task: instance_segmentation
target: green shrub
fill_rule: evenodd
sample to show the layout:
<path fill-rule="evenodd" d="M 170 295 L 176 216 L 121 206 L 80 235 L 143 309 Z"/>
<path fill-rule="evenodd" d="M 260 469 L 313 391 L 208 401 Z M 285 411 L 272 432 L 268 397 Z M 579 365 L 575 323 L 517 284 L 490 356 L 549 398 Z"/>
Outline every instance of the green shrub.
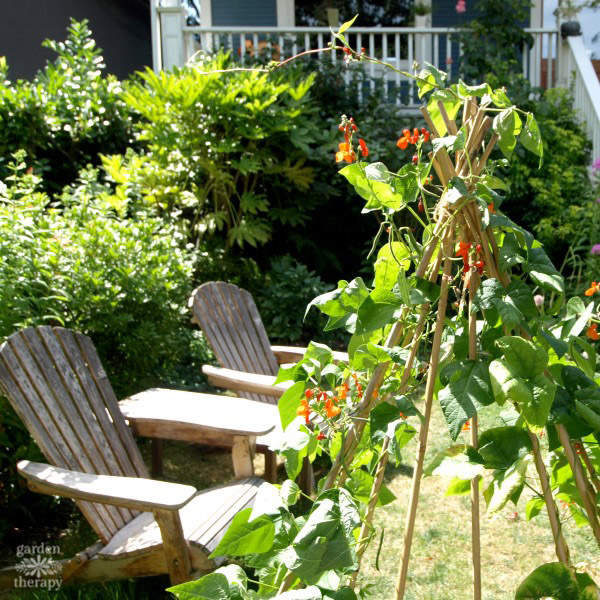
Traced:
<path fill-rule="evenodd" d="M 544 160 L 541 169 L 537 160 L 531 158 L 519 147 L 516 151 L 521 160 L 512 162 L 509 171 L 510 190 L 502 209 L 510 216 L 518 219 L 522 225 L 533 232 L 556 264 L 561 265 L 571 244 L 590 243 L 589 237 L 593 221 L 587 215 L 593 192 L 587 166 L 590 162 L 590 143 L 585 132 L 577 120 L 569 91 L 562 89 L 547 90 L 538 101 L 530 102 L 527 109 L 535 112 L 544 144 Z M 587 242 L 581 239 L 582 235 L 588 238 Z"/>
<path fill-rule="evenodd" d="M 266 274 L 265 280 L 256 299 L 263 320 L 267 329 L 270 339 L 284 343 L 295 342 L 301 340 L 307 343 L 312 339 L 323 341 L 324 337 L 322 331 L 324 323 L 316 311 L 312 311 L 304 322 L 305 308 L 313 298 L 327 291 L 333 287 L 324 283 L 319 276 L 290 256 L 286 255 L 272 260 L 270 269 Z"/>
<path fill-rule="evenodd" d="M 0 336 L 7 336 L 17 328 L 43 323 L 56 323 L 75 328 L 91 336 L 105 361 L 114 386 L 121 394 L 130 392 L 176 363 L 183 350 L 180 346 L 180 331 L 187 318 L 186 302 L 191 286 L 190 280 L 192 261 L 188 250 L 183 249 L 183 236 L 173 227 L 165 224 L 158 218 L 145 215 L 126 218 L 111 207 L 105 190 L 95 182 L 96 171 L 84 171 L 78 185 L 66 189 L 61 198 L 62 209 L 52 207 L 46 194 L 34 191 L 40 180 L 33 175 L 14 175 L 0 200 L 0 254 L 3 258 L 0 268 L 0 285 L 3 291 L 0 307 Z"/>
<path fill-rule="evenodd" d="M 7 175 L 6 167 L 12 153 L 20 149 L 26 150 L 29 162 L 45 174 L 43 184 L 48 191 L 59 193 L 65 185 L 73 182 L 79 170 L 89 163 L 97 164 L 99 151 L 106 153 L 122 152 L 132 140 L 132 120 L 127 106 L 123 101 L 121 83 L 114 76 L 102 77 L 102 72 L 105 67 L 100 51 L 96 46 L 86 20 L 79 22 L 72 19 L 66 42 L 46 41 L 43 45 L 57 54 L 57 59 L 40 71 L 31 82 L 22 80 L 12 82 L 8 79 L 10 72 L 5 60 L 0 61 L 0 179 Z"/>
<path fill-rule="evenodd" d="M 36 191 L 40 179 L 23 171 L 26 165 L 20 152 L 11 168 L 13 172 L 0 192 L 0 335 L 3 339 L 19 328 L 42 324 L 61 324 L 89 334 L 97 347 L 115 391 L 120 397 L 156 384 L 169 377 L 193 347 L 199 352 L 197 337 L 188 324 L 187 298 L 191 290 L 192 255 L 182 245 L 182 235 L 175 228 L 150 215 L 125 218 L 111 207 L 105 190 L 95 182 L 96 171 L 86 171 L 77 186 L 66 189 L 61 198 L 61 208 L 54 207 L 45 193 Z M 0 524 L 0 536 L 11 520 L 16 524 L 31 505 L 16 501 L 25 490 L 15 474 L 15 461 L 22 458 L 39 459 L 39 454 L 22 425 L 4 400 L 0 414 L 0 477 L 4 487 L 0 502 L 4 525 Z"/>
<path fill-rule="evenodd" d="M 312 144 L 319 139 L 320 133 L 314 125 L 315 106 L 308 101 L 308 92 L 312 82 L 310 78 L 294 79 L 284 72 L 269 75 L 253 72 L 204 74 L 203 71 L 221 70 L 233 65 L 227 55 L 219 54 L 194 66 L 156 74 L 149 70 L 141 76 L 141 81 L 129 83 L 124 99 L 139 117 L 137 138 L 144 146 L 145 152 L 105 158 L 104 167 L 116 186 L 115 196 L 119 199 L 131 198 L 143 205 L 152 207 L 164 218 L 185 218 L 179 222 L 187 225 L 187 233 L 196 243 L 204 243 L 212 237 L 215 243 L 226 248 L 258 245 L 268 242 L 274 227 L 290 227 L 303 222 L 312 203 L 308 191 L 313 179 L 312 169 L 305 165 Z"/>

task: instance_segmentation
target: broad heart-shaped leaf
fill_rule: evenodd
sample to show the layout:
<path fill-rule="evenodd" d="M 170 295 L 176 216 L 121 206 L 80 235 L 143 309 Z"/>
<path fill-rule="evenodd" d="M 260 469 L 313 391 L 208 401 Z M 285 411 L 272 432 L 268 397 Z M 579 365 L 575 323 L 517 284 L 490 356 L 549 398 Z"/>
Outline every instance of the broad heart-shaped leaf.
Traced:
<path fill-rule="evenodd" d="M 538 496 L 531 498 L 527 501 L 525 510 L 526 514 L 526 521 L 529 521 L 539 514 L 544 510 L 545 506 L 545 502 L 543 498 Z"/>
<path fill-rule="evenodd" d="M 502 352 L 507 363 L 520 378 L 531 378 L 542 373 L 545 369 L 548 363 L 548 355 L 546 350 L 542 347 L 530 341 L 518 336 L 504 336 L 496 341 L 496 345 Z"/>
<path fill-rule="evenodd" d="M 539 128 L 534 116 L 532 113 L 527 113 L 526 123 L 520 136 L 519 140 L 526 149 L 536 155 L 540 158 L 539 165 L 541 168 L 543 156 L 543 144 Z"/>
<path fill-rule="evenodd" d="M 332 569 L 352 568 L 356 566 L 355 541 L 353 532 L 360 524 L 360 516 L 356 505 L 346 490 L 342 488 L 326 492 L 317 499 L 309 516 L 291 546 L 282 553 L 283 563 L 307 584 L 315 584 L 323 572 Z"/>
<path fill-rule="evenodd" d="M 478 450 L 485 463 L 486 468 L 493 469 L 506 469 L 516 462 L 523 455 L 531 452 L 532 448 L 530 439 L 528 433 L 523 429 L 513 426 L 506 426 L 489 429 L 483 432 L 479 439 L 479 446 Z"/>
<path fill-rule="evenodd" d="M 483 407 L 489 405 L 494 401 L 488 373 L 488 366 L 485 362 L 464 359 L 456 363 L 452 363 L 443 369 L 440 379 L 445 373 L 449 382 L 447 386 L 438 393 L 438 398 L 449 428 L 452 439 L 456 440 L 463 425 Z"/>
<path fill-rule="evenodd" d="M 246 508 L 238 513 L 234 518 L 218 545 L 210 556 L 210 558 L 217 556 L 240 556 L 252 553 L 261 553 L 269 551 L 273 544 L 275 533 L 275 528 L 272 519 L 266 515 L 260 516 L 252 521 L 248 521 L 252 512 L 252 508 Z"/>
<path fill-rule="evenodd" d="M 359 308 L 357 313 L 356 332 L 359 335 L 379 330 L 387 325 L 393 320 L 399 318 L 402 312 L 403 304 L 401 300 L 393 293 L 390 291 L 385 294 L 376 294 L 373 292 L 365 299 Z"/>
<path fill-rule="evenodd" d="M 498 470 L 494 471 L 493 477 L 488 487 L 483 493 L 487 505 L 488 513 L 492 514 L 502 509 L 522 484 L 525 478 L 527 469 L 533 459 L 531 454 L 525 454 L 506 470 Z"/>
<path fill-rule="evenodd" d="M 372 490 L 374 480 L 374 476 L 364 470 L 359 468 L 352 471 L 350 478 L 346 480 L 346 486 L 354 498 L 365 504 L 369 502 Z M 396 499 L 395 495 L 384 485 L 382 485 L 378 495 L 377 506 L 383 506 L 392 502 Z"/>
<path fill-rule="evenodd" d="M 435 475 L 455 477 L 462 480 L 468 480 L 485 473 L 485 467 L 481 462 L 481 458 L 473 448 L 464 444 L 460 444 L 448 448 L 438 453 L 424 471 L 424 476 Z"/>
<path fill-rule="evenodd" d="M 419 192 L 417 168 L 415 165 L 407 164 L 401 168 L 391 182 L 395 190 L 402 198 L 405 204 L 415 201 Z"/>
<path fill-rule="evenodd" d="M 581 600 L 577 580 L 571 569 L 562 563 L 557 562 L 544 564 L 538 567 L 525 578 L 516 591 L 515 596 L 515 600 L 540 600 L 544 598 L 553 598 L 557 600 Z"/>
<path fill-rule="evenodd" d="M 287 506 L 291 506 L 296 503 L 300 495 L 300 489 L 298 485 L 292 480 L 288 479 L 281 486 L 280 491 L 280 495 L 283 501 Z"/>
<path fill-rule="evenodd" d="M 417 80 L 418 92 L 419 98 L 422 98 L 424 94 L 436 87 L 443 87 L 447 76 L 447 74 L 439 70 L 434 66 L 429 63 L 425 62 L 425 68 L 420 71 Z"/>
<path fill-rule="evenodd" d="M 485 279 L 474 297 L 472 311 L 485 310 L 496 308 L 504 325 L 510 328 L 517 326 L 523 320 L 524 316 L 535 317 L 537 313 L 532 292 L 526 284 L 518 280 L 513 280 L 505 290 L 497 279 Z"/>
<path fill-rule="evenodd" d="M 565 292 L 565 286 L 564 279 L 554 266 L 547 255 L 543 247 L 539 246 L 528 249 L 528 261 L 527 270 L 533 281 L 543 289 L 556 292 L 562 294 Z"/>
<path fill-rule="evenodd" d="M 438 106 L 438 101 L 442 101 L 449 119 L 451 120 L 455 118 L 462 103 L 461 102 L 460 98 L 449 90 L 440 90 L 433 93 L 430 97 L 427 108 L 435 127 L 439 134 L 442 138 L 447 132 L 447 128 Z"/>
<path fill-rule="evenodd" d="M 493 360 L 489 369 L 491 384 L 495 400 L 502 406 L 508 399 L 517 404 L 530 427 L 538 429 L 545 427 L 556 391 L 556 385 L 542 373 L 527 379 L 522 378 L 518 371 L 504 359 Z"/>
<path fill-rule="evenodd" d="M 516 145 L 516 136 L 521 132 L 521 120 L 517 112 L 511 107 L 503 110 L 494 118 L 493 125 L 494 131 L 499 135 L 498 145 L 506 158 L 510 158 Z"/>
<path fill-rule="evenodd" d="M 300 381 L 295 383 L 283 393 L 278 402 L 278 409 L 282 425 L 284 431 L 288 426 L 297 416 L 297 412 L 300 407 L 306 384 L 302 381 Z"/>
<path fill-rule="evenodd" d="M 220 600 L 241 599 L 241 595 L 238 590 L 232 590 L 226 576 L 220 573 L 211 573 L 199 579 L 170 587 L 165 590 L 171 593 L 179 600 Z"/>
<path fill-rule="evenodd" d="M 492 91 L 489 84 L 485 83 L 478 85 L 472 86 L 467 84 L 459 78 L 458 89 L 458 93 L 461 97 L 465 98 L 469 96 L 475 96 L 480 98 L 487 94 L 491 94 Z"/>
<path fill-rule="evenodd" d="M 391 290 L 397 282 L 398 278 L 398 274 L 400 270 L 407 271 L 411 264 L 410 255 L 410 251 L 403 242 L 395 241 L 384 245 L 379 251 L 374 265 L 375 273 L 375 289 Z"/>
<path fill-rule="evenodd" d="M 526 262 L 526 259 L 522 251 L 515 234 L 509 233 L 504 234 L 503 244 L 499 249 L 499 268 L 501 272 L 504 272 L 508 269 L 518 264 L 522 264 Z"/>

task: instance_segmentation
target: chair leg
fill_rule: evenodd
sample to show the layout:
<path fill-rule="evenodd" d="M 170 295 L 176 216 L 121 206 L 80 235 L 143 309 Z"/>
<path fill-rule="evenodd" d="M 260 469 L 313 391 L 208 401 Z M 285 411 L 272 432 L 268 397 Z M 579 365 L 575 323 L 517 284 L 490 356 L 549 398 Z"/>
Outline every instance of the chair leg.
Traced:
<path fill-rule="evenodd" d="M 190 580 L 190 576 L 192 568 L 189 550 L 183 532 L 180 516 L 178 511 L 163 510 L 154 510 L 154 515 L 161 532 L 163 549 L 167 565 L 168 572 L 172 585 L 176 585 Z"/>
<path fill-rule="evenodd" d="M 299 486 L 302 491 L 307 495 L 311 495 L 315 488 L 315 483 L 313 470 L 312 465 L 306 456 L 303 460 L 303 464 L 301 472 L 299 478 Z"/>
<path fill-rule="evenodd" d="M 273 484 L 277 483 L 277 457 L 276 453 L 271 450 L 266 449 L 264 453 L 265 464 L 265 468 L 264 477 L 266 481 Z"/>
<path fill-rule="evenodd" d="M 157 479 L 162 477 L 163 473 L 163 440 L 158 438 L 151 438 L 151 474 L 152 478 Z"/>
<path fill-rule="evenodd" d="M 232 456 L 234 475 L 235 479 L 250 477 L 254 475 L 252 456 L 252 449 L 248 436 L 234 436 L 232 451 Z"/>

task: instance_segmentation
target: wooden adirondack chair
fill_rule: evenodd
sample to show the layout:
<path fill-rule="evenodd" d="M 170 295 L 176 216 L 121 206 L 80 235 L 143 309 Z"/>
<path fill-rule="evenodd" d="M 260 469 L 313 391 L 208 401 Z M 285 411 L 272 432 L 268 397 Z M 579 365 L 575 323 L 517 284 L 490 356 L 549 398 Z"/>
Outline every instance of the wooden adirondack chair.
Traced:
<path fill-rule="evenodd" d="M 235 514 L 252 503 L 263 481 L 253 476 L 201 492 L 190 486 L 149 480 L 146 467 L 118 405 L 117 401 L 90 338 L 63 328 L 46 326 L 26 329 L 13 334 L 0 348 L 0 387 L 32 434 L 50 464 L 21 461 L 17 467 L 33 491 L 73 498 L 101 540 L 69 561 L 63 561 L 63 578 L 86 582 L 168 573 L 174 584 L 190 579 L 192 572 L 209 572 L 220 562 L 208 559 Z M 13 568 L 0 571 L 0 583 L 11 585 L 16 572 Z"/>
<path fill-rule="evenodd" d="M 203 331 L 221 367 L 203 365 L 203 370 L 211 384 L 233 390 L 240 396 L 264 403 L 274 405 L 289 385 L 273 385 L 280 364 L 299 361 L 306 353 L 306 348 L 286 346 L 274 346 L 270 343 L 263 323 L 251 294 L 235 285 L 222 282 L 208 282 L 198 287 L 192 294 L 189 305 L 193 315 L 192 319 Z M 276 457 L 268 447 L 278 430 L 256 439 L 256 450 L 265 454 L 266 478 L 270 481 L 276 481 Z M 279 414 L 274 409 L 272 422 L 280 428 Z M 334 353 L 338 360 L 349 360 L 346 353 Z"/>

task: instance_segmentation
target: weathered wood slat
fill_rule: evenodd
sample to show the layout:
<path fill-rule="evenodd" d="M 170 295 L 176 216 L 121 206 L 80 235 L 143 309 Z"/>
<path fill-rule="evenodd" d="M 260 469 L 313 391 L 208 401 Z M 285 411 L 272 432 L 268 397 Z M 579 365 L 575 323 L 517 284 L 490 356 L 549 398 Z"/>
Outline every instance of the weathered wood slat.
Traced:
<path fill-rule="evenodd" d="M 200 492 L 187 504 L 179 510 L 184 536 L 189 542 L 202 547 L 209 543 L 211 538 L 202 537 L 202 531 L 207 531 L 211 523 L 218 521 L 225 514 L 232 516 L 232 510 L 242 498 L 242 502 L 252 501 L 262 482 L 259 478 L 250 478 Z M 113 539 L 98 553 L 102 556 L 111 559 L 127 556 L 131 557 L 139 554 L 162 543 L 160 531 L 152 513 L 142 513 L 115 535 Z"/>
<path fill-rule="evenodd" d="M 290 382 L 284 382 L 274 385 L 275 376 L 242 372 L 225 368 L 215 367 L 208 365 L 203 365 L 202 370 L 212 385 L 238 391 L 251 391 L 275 398 L 279 398 L 292 383 Z M 277 401 L 273 400 L 270 402 L 274 403 Z"/>
<path fill-rule="evenodd" d="M 111 386 L 92 341 L 89 337 L 78 334 L 77 341 L 90 367 L 92 376 L 95 380 L 113 424 L 129 457 L 138 477 L 148 478 L 148 471 L 130 430 L 123 419 L 117 399 Z"/>
<path fill-rule="evenodd" d="M 205 307 L 210 299 L 215 320 L 220 327 L 223 337 L 220 343 L 226 345 L 228 349 L 239 357 L 236 369 L 245 372 L 254 372 L 257 367 L 253 367 L 251 354 L 255 354 L 254 349 L 245 347 L 241 332 L 245 332 L 246 324 L 241 318 L 239 314 L 232 311 L 232 304 L 234 300 L 227 284 L 220 283 L 206 283 L 206 298 Z M 262 401 L 260 395 L 252 393 L 249 398 L 256 401 Z M 260 365 L 260 357 L 254 355 L 254 360 Z M 262 369 L 255 372 L 262 373 Z"/>
<path fill-rule="evenodd" d="M 151 510 L 177 510 L 185 505 L 196 493 L 196 489 L 191 486 L 142 478 L 91 474 L 68 470 L 41 463 L 21 461 L 17 465 L 19 473 L 33 486 L 42 493 L 118 506 L 129 507 L 144 511 Z"/>
<path fill-rule="evenodd" d="M 118 474 L 118 466 L 115 458 L 98 424 L 96 417 L 90 408 L 77 376 L 57 336 L 57 332 L 52 327 L 43 326 L 36 329 L 47 351 L 46 355 L 52 360 L 54 368 L 44 369 L 48 372 L 57 373 L 68 393 L 63 396 L 57 396 L 60 400 L 60 407 L 81 443 L 77 451 L 81 455 L 86 454 L 93 465 L 93 469 L 84 469 L 84 472 L 93 472 L 101 474 Z M 107 512 L 112 516 L 117 531 L 134 516 L 130 512 L 122 508 L 106 507 Z"/>
<path fill-rule="evenodd" d="M 48 459 L 53 463 L 69 468 L 93 471 L 94 465 L 85 451 L 82 452 L 82 440 L 77 437 L 63 411 L 55 401 L 56 395 L 50 391 L 43 399 L 40 390 L 35 387 L 34 381 L 45 391 L 42 385 L 43 377 L 36 377 L 36 365 L 25 343 L 21 333 L 17 332 L 6 341 L 1 350 L 2 360 L 12 376 L 12 387 L 9 381 L 5 381 L 8 397 L 18 398 L 13 392 L 16 386 L 21 393 L 22 409 L 27 405 L 30 407 L 30 420 L 25 422 L 39 445 L 40 432 L 45 431 L 48 436 L 56 437 L 55 428 L 61 436 L 53 441 L 60 449 L 60 455 L 53 455 Z M 111 536 L 122 525 L 122 519 L 117 510 L 112 512 L 104 507 L 95 507 L 94 514 L 91 523 L 99 535 L 107 530 Z M 85 437 L 85 443 L 91 442 Z M 94 521 L 99 521 L 97 528 Z M 68 398 L 66 391 L 64 398 Z"/>
<path fill-rule="evenodd" d="M 41 450 L 48 460 L 69 468 L 77 468 L 77 464 L 68 448 L 60 436 L 53 435 L 41 426 L 43 416 L 34 411 L 8 369 L 5 356 L 2 351 L 3 345 L 0 349 L 0 387 L 5 396 L 13 400 L 11 404 L 36 441 Z M 112 535 L 111 529 L 100 516 L 95 506 L 86 502 L 80 502 L 78 506 L 101 540 L 106 543 Z"/>
<path fill-rule="evenodd" d="M 203 330 L 221 365 L 229 369 L 265 375 L 275 375 L 279 367 L 270 346 L 266 332 L 251 294 L 234 285 L 221 282 L 209 282 L 202 285 L 193 292 L 190 303 L 194 316 L 194 320 Z M 239 395 L 251 399 L 272 404 L 274 399 L 258 391 L 240 389 Z"/>
<path fill-rule="evenodd" d="M 247 309 L 250 315 L 256 336 L 260 342 L 265 362 L 268 367 L 266 374 L 276 375 L 278 371 L 278 364 L 271 350 L 269 341 L 266 330 L 263 323 L 251 294 L 245 290 L 239 290 L 245 296 Z"/>
<path fill-rule="evenodd" d="M 223 306 L 227 308 L 231 314 L 231 319 L 234 324 L 251 362 L 252 362 L 251 369 L 252 372 L 272 375 L 276 373 L 272 368 L 268 361 L 269 357 L 261 346 L 261 341 L 249 311 L 248 306 L 248 301 L 253 302 L 251 295 L 244 290 L 240 290 L 237 286 L 231 286 L 227 288 L 222 287 L 219 291 L 223 300 Z M 239 326 L 240 320 L 244 326 Z M 228 295 L 223 295 L 226 290 Z"/>
<path fill-rule="evenodd" d="M 244 494 L 239 496 L 218 519 L 211 519 L 209 527 L 202 529 L 202 533 L 196 537 L 197 541 L 211 552 L 215 549 L 222 538 L 232 518 L 239 512 L 248 506 L 252 506 L 257 492 L 256 487 L 250 487 Z"/>
<path fill-rule="evenodd" d="M 248 399 L 220 395 L 156 388 L 151 388 L 121 401 L 119 405 L 123 414 L 137 431 L 147 430 L 153 426 L 158 433 L 163 428 L 169 439 L 181 439 L 177 433 L 182 430 L 185 436 L 185 441 L 189 441 L 187 432 L 195 429 L 199 437 L 206 433 L 251 436 L 263 435 L 271 431 L 279 418 L 278 411 L 271 405 L 258 404 Z"/>
<path fill-rule="evenodd" d="M 193 316 L 192 320 L 202 329 L 219 363 L 223 365 L 230 365 L 235 369 L 239 369 L 239 361 L 237 356 L 233 353 L 229 343 L 229 337 L 223 330 L 220 321 L 220 317 L 215 311 L 215 301 L 211 292 L 211 288 L 204 284 L 202 295 L 194 292 L 190 300 L 190 306 Z M 259 401 L 259 397 L 248 392 L 244 392 L 239 395 L 246 398 Z"/>
<path fill-rule="evenodd" d="M 15 333 L 0 347 L 0 389 L 8 398 L 51 464 L 21 462 L 18 467 L 31 489 L 43 493 L 73 498 L 101 539 L 103 548 L 95 554 L 80 553 L 76 559 L 64 561 L 67 577 L 74 581 L 98 581 L 155 574 L 168 573 L 173 584 L 189 579 L 192 569 L 207 572 L 222 561 L 208 559 L 211 550 L 202 544 L 207 540 L 215 546 L 238 509 L 251 504 L 262 481 L 254 477 L 198 494 L 193 487 L 146 479 L 147 471 L 92 343 L 86 336 L 60 328 L 38 327 Z M 167 438 L 182 424 L 188 436 L 197 416 L 208 407 L 206 430 L 210 436 L 220 436 L 236 448 L 237 472 L 251 473 L 251 451 L 257 436 L 273 428 L 272 407 L 258 404 L 241 410 L 239 405 L 217 419 L 210 409 L 216 404 L 246 400 L 209 395 L 204 406 L 198 403 L 198 414 L 189 416 L 189 403 L 168 402 L 161 394 L 157 415 L 147 420 L 157 427 L 160 420 L 170 428 Z M 0 571 L 0 582 L 13 575 L 14 568 Z"/>
<path fill-rule="evenodd" d="M 295 363 L 302 359 L 307 349 L 306 347 L 296 347 L 290 346 L 272 345 L 271 349 L 279 364 L 290 363 Z M 333 351 L 333 358 L 335 363 L 340 361 L 348 363 L 349 359 L 349 355 L 345 352 Z"/>
<path fill-rule="evenodd" d="M 104 439 L 106 440 L 110 455 L 115 459 L 110 465 L 112 474 L 121 474 L 132 477 L 137 475 L 113 425 L 109 420 L 107 410 L 89 370 L 89 366 L 85 363 L 81 351 L 76 342 L 73 332 L 65 329 L 56 330 L 57 336 L 61 342 L 66 355 L 69 359 L 72 367 L 78 378 L 81 388 L 88 403 L 90 413 L 95 416 Z"/>

